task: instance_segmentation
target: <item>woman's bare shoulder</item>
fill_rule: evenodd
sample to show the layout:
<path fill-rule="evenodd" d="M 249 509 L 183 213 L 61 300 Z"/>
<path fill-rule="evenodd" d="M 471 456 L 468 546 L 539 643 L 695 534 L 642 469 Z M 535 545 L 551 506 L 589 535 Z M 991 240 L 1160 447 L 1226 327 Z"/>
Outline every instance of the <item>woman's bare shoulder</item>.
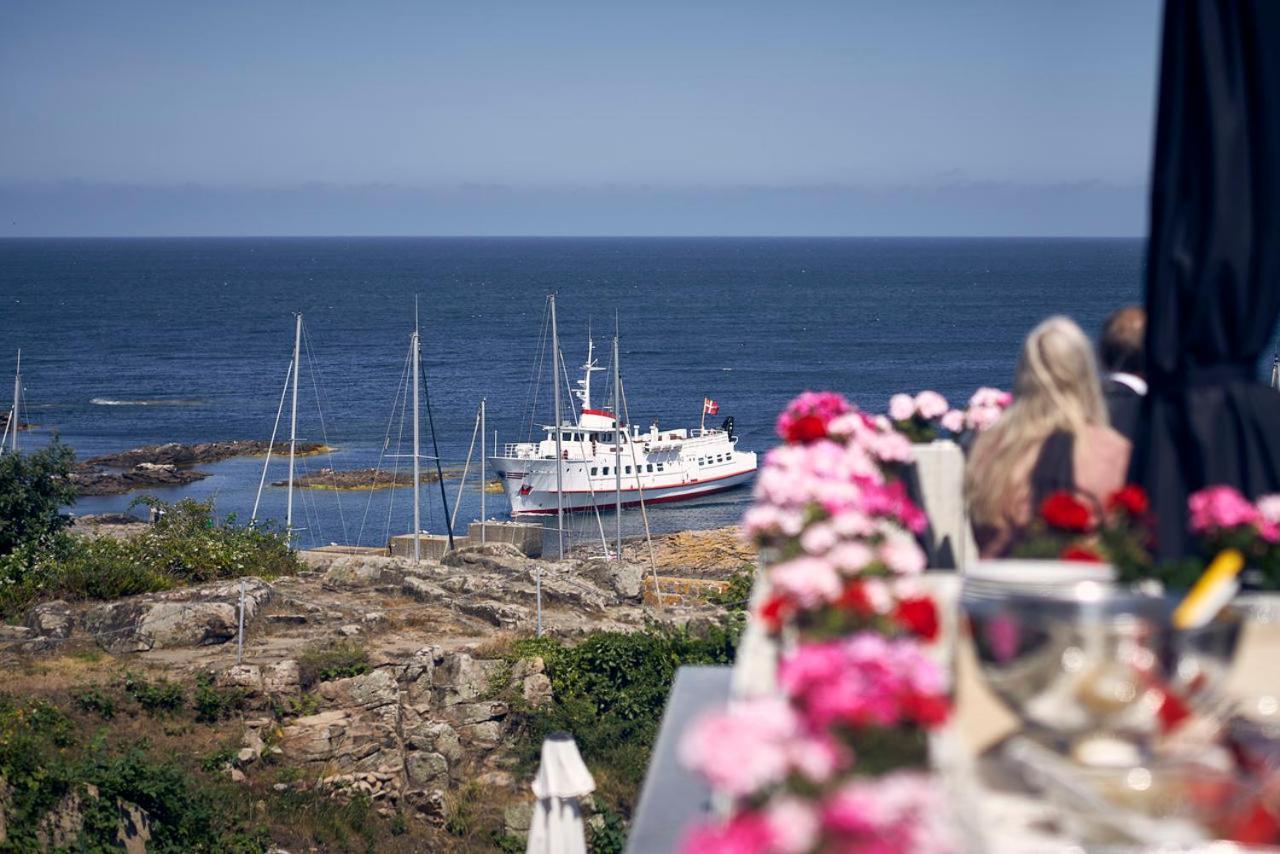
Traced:
<path fill-rule="evenodd" d="M 1101 498 L 1118 488 L 1126 482 L 1131 453 L 1131 443 L 1123 436 L 1109 426 L 1089 425 L 1082 432 L 1076 450 L 1075 466 L 1077 485 Z"/>

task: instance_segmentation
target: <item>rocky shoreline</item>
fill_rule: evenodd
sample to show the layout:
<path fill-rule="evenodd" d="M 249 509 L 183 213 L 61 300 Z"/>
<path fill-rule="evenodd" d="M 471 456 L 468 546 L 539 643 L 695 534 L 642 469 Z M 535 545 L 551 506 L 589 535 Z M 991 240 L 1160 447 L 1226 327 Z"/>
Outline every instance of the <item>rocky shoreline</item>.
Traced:
<path fill-rule="evenodd" d="M 209 473 L 189 468 L 198 465 L 219 462 L 236 457 L 266 455 L 269 443 L 258 440 L 236 440 L 193 444 L 168 443 L 140 447 L 113 454 L 97 456 L 79 463 L 70 477 L 80 496 L 102 496 L 123 494 L 140 489 L 182 486 L 207 478 Z M 329 447 L 319 443 L 300 443 L 295 452 L 306 457 L 330 452 Z M 289 451 L 288 443 L 275 443 L 271 453 L 287 455 Z"/>
<path fill-rule="evenodd" d="M 359 491 L 412 487 L 412 473 L 408 471 L 391 472 L 370 468 L 337 470 L 326 467 L 315 471 L 295 476 L 294 488 L 345 491 Z M 420 482 L 424 484 L 438 482 L 440 478 L 435 470 L 421 471 Z M 446 480 L 454 480 L 461 476 L 462 470 L 456 467 L 443 469 Z M 486 482 L 485 488 L 487 492 L 500 492 L 502 488 L 501 481 Z M 272 486 L 283 487 L 288 485 L 287 480 L 272 481 Z"/>

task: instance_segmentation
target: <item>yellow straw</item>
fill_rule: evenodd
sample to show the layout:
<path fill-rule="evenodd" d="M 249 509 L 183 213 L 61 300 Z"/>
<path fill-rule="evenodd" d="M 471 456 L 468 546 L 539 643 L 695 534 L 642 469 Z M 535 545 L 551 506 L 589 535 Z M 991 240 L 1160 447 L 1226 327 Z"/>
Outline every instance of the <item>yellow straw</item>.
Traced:
<path fill-rule="evenodd" d="M 1244 555 L 1237 549 L 1227 549 L 1218 554 L 1174 612 L 1173 617 L 1174 625 L 1179 629 L 1192 627 L 1202 622 L 1199 618 L 1204 607 L 1211 602 L 1214 596 L 1222 591 L 1225 586 L 1233 584 L 1235 578 L 1244 567 Z"/>

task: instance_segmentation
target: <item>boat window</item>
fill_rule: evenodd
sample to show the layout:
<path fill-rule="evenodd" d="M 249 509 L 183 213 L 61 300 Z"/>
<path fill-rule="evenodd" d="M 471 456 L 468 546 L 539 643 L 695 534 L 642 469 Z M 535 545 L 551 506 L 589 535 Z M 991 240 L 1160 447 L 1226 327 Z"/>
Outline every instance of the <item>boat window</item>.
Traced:
<path fill-rule="evenodd" d="M 657 463 L 657 471 L 661 472 L 664 471 L 664 465 L 662 462 L 658 462 L 660 463 Z"/>
<path fill-rule="evenodd" d="M 650 474 L 654 471 L 654 466 L 652 463 L 648 463 L 650 464 L 647 464 L 647 470 Z"/>
<path fill-rule="evenodd" d="M 593 467 L 590 469 L 590 473 L 592 476 L 596 476 L 598 472 L 598 468 L 597 467 Z"/>
<path fill-rule="evenodd" d="M 610 473 L 610 469 L 607 465 L 606 467 L 603 467 L 602 471 L 603 475 L 607 475 Z"/>
<path fill-rule="evenodd" d="M 632 473 L 632 466 L 628 465 L 625 470 L 627 475 Z"/>

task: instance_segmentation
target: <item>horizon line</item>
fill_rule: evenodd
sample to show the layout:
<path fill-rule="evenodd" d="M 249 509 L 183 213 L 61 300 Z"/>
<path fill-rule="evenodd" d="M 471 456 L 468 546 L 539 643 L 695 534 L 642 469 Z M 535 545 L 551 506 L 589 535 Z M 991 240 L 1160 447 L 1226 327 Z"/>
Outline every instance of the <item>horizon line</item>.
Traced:
<path fill-rule="evenodd" d="M 792 240 L 1130 240 L 1147 239 L 1147 234 L 1120 235 L 1090 234 L 811 234 L 524 234 L 433 234 L 407 233 L 363 234 L 318 233 L 305 234 L 0 234 L 0 240 L 179 240 L 206 239 L 217 240 L 250 239 L 285 240 L 290 239 L 415 239 L 438 240 L 452 239 L 475 240 L 580 240 L 603 239 L 655 240 L 726 240 L 749 239 Z"/>

